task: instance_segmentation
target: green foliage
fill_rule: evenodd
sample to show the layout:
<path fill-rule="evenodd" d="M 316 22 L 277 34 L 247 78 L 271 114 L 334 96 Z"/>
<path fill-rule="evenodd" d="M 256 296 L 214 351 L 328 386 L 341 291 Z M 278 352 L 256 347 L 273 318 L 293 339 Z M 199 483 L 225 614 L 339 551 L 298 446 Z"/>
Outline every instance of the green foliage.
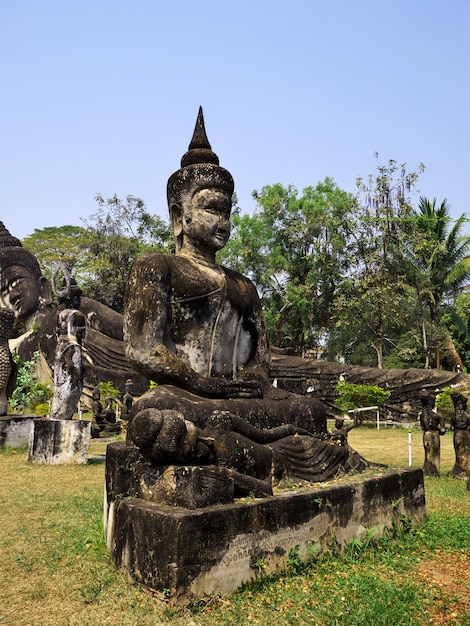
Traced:
<path fill-rule="evenodd" d="M 423 321 L 427 310 L 434 333 L 429 342 L 423 325 L 423 343 L 426 354 L 426 366 L 430 365 L 437 368 L 441 367 L 441 352 L 447 347 L 447 358 L 452 361 L 451 365 L 460 365 L 461 361 L 446 327 L 442 322 L 443 306 L 449 298 L 455 297 L 470 281 L 470 235 L 463 234 L 463 228 L 467 221 L 466 214 L 461 215 L 451 227 L 450 208 L 445 198 L 439 206 L 436 199 L 430 200 L 421 196 L 417 210 L 412 211 L 411 218 L 412 227 L 406 235 L 407 248 L 405 258 L 408 269 L 409 280 L 415 287 Z"/>
<path fill-rule="evenodd" d="M 391 348 L 384 356 L 383 364 L 385 368 L 396 368 L 400 369 L 409 368 L 422 368 L 424 364 L 422 341 L 422 337 L 418 328 L 415 327 L 398 335 Z"/>
<path fill-rule="evenodd" d="M 16 387 L 9 401 L 9 406 L 14 413 L 22 413 L 28 411 L 34 412 L 38 405 L 47 403 L 47 400 L 51 398 L 53 394 L 52 389 L 47 385 L 38 381 L 36 374 L 36 367 L 39 353 L 34 353 L 33 357 L 30 361 L 24 362 L 20 359 L 16 353 L 12 353 L 12 357 L 17 367 L 17 382 Z"/>
<path fill-rule="evenodd" d="M 86 231 L 84 227 L 68 225 L 59 227 L 46 227 L 42 229 L 35 229 L 33 233 L 21 241 L 22 245 L 36 256 L 44 275 L 50 279 L 55 262 L 62 261 L 70 269 L 79 283 L 83 281 L 87 274 L 87 261 L 89 257 L 86 241 Z"/>
<path fill-rule="evenodd" d="M 390 396 L 390 392 L 385 390 L 378 386 L 374 385 L 366 385 L 346 383 L 339 381 L 335 387 L 335 391 L 337 395 L 335 403 L 340 409 L 346 411 L 362 407 L 379 406 L 387 401 Z"/>
<path fill-rule="evenodd" d="M 299 192 L 294 186 L 270 185 L 252 193 L 257 206 L 251 216 L 235 208 L 232 215 L 232 236 L 226 247 L 218 253 L 218 261 L 250 277 L 255 283 L 261 296 L 270 343 L 282 347 L 291 347 L 296 353 L 321 352 L 328 359 L 375 367 L 440 367 L 467 370 L 470 364 L 470 335 L 468 329 L 470 266 L 470 235 L 463 233 L 467 219 L 465 214 L 453 222 L 446 199 L 441 203 L 421 197 L 414 209 L 415 186 L 424 167 L 421 163 L 414 171 L 392 159 L 365 178 L 358 178 L 356 196 L 340 189 L 331 177 Z M 49 277 L 54 261 L 61 260 L 68 264 L 85 294 L 122 313 L 129 268 L 135 258 L 146 251 L 174 252 L 169 223 L 149 213 L 143 201 L 133 196 L 105 198 L 97 194 L 98 211 L 80 226 L 52 227 L 36 231 L 22 243 L 37 256 L 44 273 Z"/>
<path fill-rule="evenodd" d="M 252 193 L 257 205 L 253 216 L 234 212 L 232 237 L 224 251 L 218 256 L 221 261 L 253 279 L 261 294 L 271 341 L 277 346 L 289 346 L 301 353 L 312 348 L 318 348 L 325 330 L 330 324 L 330 311 L 337 287 L 348 268 L 349 260 L 346 252 L 355 197 L 339 188 L 330 177 L 312 187 L 306 187 L 300 196 L 295 187 L 278 184 L 263 187 L 262 191 Z"/>
<path fill-rule="evenodd" d="M 110 396 L 115 400 L 121 397 L 121 392 L 114 387 L 111 381 L 101 382 L 98 384 L 100 391 L 100 398 L 101 402 L 105 402 L 106 397 Z"/>
<path fill-rule="evenodd" d="M 387 165 L 378 165 L 376 173 L 369 176 L 367 180 L 357 179 L 358 192 L 353 231 L 351 238 L 351 261 L 350 270 L 341 285 L 339 296 L 335 301 L 334 318 L 337 326 L 347 329 L 346 346 L 356 344 L 360 336 L 368 342 L 368 347 L 375 352 L 375 365 L 383 368 L 383 359 L 388 345 L 397 334 L 397 323 L 405 316 L 412 315 L 411 294 L 407 284 L 405 270 L 402 260 L 401 238 L 400 229 L 411 212 L 411 193 L 423 168 L 421 164 L 415 171 L 409 172 L 405 164 L 400 165 L 394 160 L 389 160 Z M 410 328 L 405 318 L 402 329 Z"/>
<path fill-rule="evenodd" d="M 40 417 L 45 417 L 49 414 L 50 408 L 49 404 L 47 403 L 40 403 L 35 407 L 34 411 L 35 415 L 42 416 Z"/>
<path fill-rule="evenodd" d="M 145 252 L 152 251 L 167 252 L 171 250 L 172 244 L 169 224 L 160 218 L 149 213 L 142 199 L 129 195 L 123 201 L 115 195 L 105 200 L 99 193 L 96 197 L 98 209 L 88 220 L 84 220 L 86 227 L 86 243 L 90 253 L 87 276 L 82 287 L 86 295 L 104 303 L 117 311 L 122 312 L 124 303 L 124 297 L 129 270 L 136 257 Z"/>
<path fill-rule="evenodd" d="M 33 234 L 23 240 L 23 245 L 37 257 L 44 275 L 50 278 L 54 263 L 61 260 L 66 264 L 82 289 L 84 295 L 100 301 L 114 309 L 122 312 L 125 288 L 130 267 L 134 259 L 139 255 L 148 251 L 169 252 L 173 246 L 169 224 L 162 219 L 149 213 L 143 201 L 130 195 L 123 201 L 116 196 L 105 200 L 99 193 L 96 197 L 99 210 L 87 220 L 83 220 L 85 226 L 48 227 L 40 230 L 36 229 Z"/>
<path fill-rule="evenodd" d="M 436 396 L 435 407 L 438 412 L 449 418 L 454 414 L 454 407 L 451 394 L 459 389 L 455 388 L 445 388 Z M 458 390 L 465 395 L 465 389 Z"/>

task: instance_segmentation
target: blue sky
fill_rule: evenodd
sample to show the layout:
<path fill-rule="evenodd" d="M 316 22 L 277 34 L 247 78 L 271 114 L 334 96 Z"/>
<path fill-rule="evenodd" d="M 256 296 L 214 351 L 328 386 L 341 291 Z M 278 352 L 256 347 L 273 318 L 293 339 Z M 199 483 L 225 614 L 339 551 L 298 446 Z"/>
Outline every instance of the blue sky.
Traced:
<path fill-rule="evenodd" d="M 449 200 L 454 217 L 470 210 L 468 187 L 470 134 L 469 126 L 470 0 L 239 0 L 230 3 L 210 0 L 79 0 L 0 0 L 0 67 L 1 75 L 0 156 L 1 219 L 13 235 L 23 238 L 39 227 L 78 224 L 96 211 L 95 194 L 142 197 L 150 211 L 167 219 L 166 184 L 190 141 L 199 105 L 203 106 L 208 137 L 222 164 L 233 174 L 240 207 L 250 213 L 254 208 L 251 191 L 278 182 L 302 189 L 330 176 L 343 188 L 354 193 L 356 178 L 376 171 L 375 151 L 384 165 L 391 158 L 413 169 L 422 161 L 426 167 L 418 186 L 422 195 Z"/>

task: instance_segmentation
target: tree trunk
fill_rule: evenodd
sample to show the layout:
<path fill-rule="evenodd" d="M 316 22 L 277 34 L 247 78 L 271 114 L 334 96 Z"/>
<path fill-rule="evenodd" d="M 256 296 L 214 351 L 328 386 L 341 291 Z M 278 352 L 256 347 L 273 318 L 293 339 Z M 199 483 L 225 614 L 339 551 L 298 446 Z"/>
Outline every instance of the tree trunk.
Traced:
<path fill-rule="evenodd" d="M 380 339 L 376 342 L 372 342 L 371 344 L 375 351 L 376 351 L 377 361 L 377 368 L 379 369 L 383 369 L 383 341 L 384 340 Z"/>
<path fill-rule="evenodd" d="M 424 367 L 426 369 L 430 368 L 429 349 L 427 338 L 426 325 L 425 314 L 423 304 L 418 292 L 419 309 L 420 311 L 421 325 L 423 344 L 423 351 L 425 360 Z"/>

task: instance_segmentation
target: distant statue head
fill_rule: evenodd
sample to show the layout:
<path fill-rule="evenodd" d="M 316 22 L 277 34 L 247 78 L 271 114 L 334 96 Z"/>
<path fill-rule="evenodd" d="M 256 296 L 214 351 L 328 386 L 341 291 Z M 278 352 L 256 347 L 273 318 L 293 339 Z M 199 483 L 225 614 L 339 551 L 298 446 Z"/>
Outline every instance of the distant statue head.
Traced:
<path fill-rule="evenodd" d="M 181 159 L 181 167 L 168 179 L 167 194 L 170 216 L 176 244 L 177 253 L 182 249 L 185 236 L 194 239 L 204 236 L 208 239 L 207 245 L 217 250 L 225 246 L 230 234 L 230 224 L 231 200 L 234 189 L 234 182 L 230 173 L 219 165 L 219 158 L 212 150 L 205 131 L 202 108 L 200 107 L 192 140 L 187 151 Z M 219 221 L 218 230 L 214 227 L 217 219 Z"/>
<path fill-rule="evenodd" d="M 468 398 L 459 392 L 453 392 L 450 394 L 453 402 L 454 407 L 455 411 L 466 411 L 467 408 Z"/>
<path fill-rule="evenodd" d="M 99 385 L 95 386 L 92 393 L 92 397 L 94 401 L 99 401 L 100 399 L 101 394 L 99 386 L 97 386 Z"/>
<path fill-rule="evenodd" d="M 38 309 L 51 303 L 52 297 L 50 283 L 42 274 L 37 260 L 33 254 L 24 248 L 19 240 L 11 235 L 2 222 L 0 222 L 0 297 L 1 305 L 12 310 L 19 321 L 25 321 L 33 315 Z"/>

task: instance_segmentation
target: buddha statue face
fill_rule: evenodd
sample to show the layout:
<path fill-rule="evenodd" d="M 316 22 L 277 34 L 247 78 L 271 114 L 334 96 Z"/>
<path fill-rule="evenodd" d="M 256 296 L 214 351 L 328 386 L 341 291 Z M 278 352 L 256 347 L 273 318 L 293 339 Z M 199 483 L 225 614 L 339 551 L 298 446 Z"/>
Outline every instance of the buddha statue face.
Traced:
<path fill-rule="evenodd" d="M 187 238 L 191 239 L 192 244 L 207 250 L 214 251 L 222 249 L 226 244 L 230 236 L 230 230 L 231 198 L 227 192 L 213 188 L 198 190 L 192 197 L 189 206 L 184 206 L 182 219 L 183 241 Z"/>
<path fill-rule="evenodd" d="M 17 319 L 23 321 L 27 319 L 33 315 L 39 307 L 45 286 L 44 284 L 45 278 L 41 276 L 38 280 L 29 269 L 23 266 L 17 265 L 12 265 L 1 270 L 0 289 L 2 305 L 13 310 Z"/>

